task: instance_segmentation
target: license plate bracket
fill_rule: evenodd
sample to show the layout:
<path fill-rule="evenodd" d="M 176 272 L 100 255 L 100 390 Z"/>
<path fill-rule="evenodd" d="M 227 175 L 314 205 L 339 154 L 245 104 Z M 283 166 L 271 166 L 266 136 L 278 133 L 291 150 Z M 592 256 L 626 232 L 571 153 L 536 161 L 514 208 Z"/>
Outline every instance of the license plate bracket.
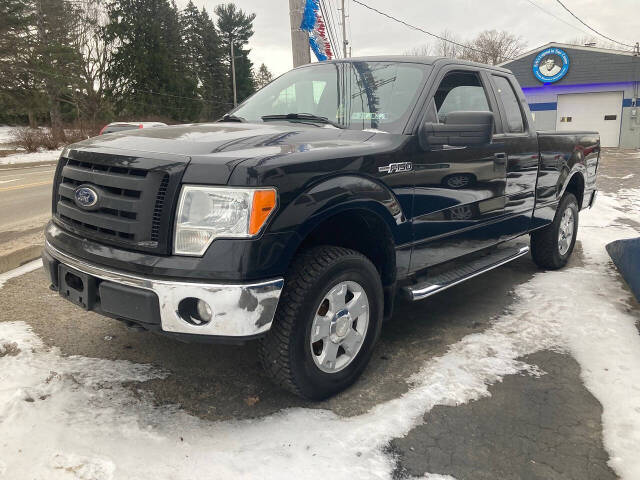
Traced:
<path fill-rule="evenodd" d="M 92 310 L 96 302 L 97 296 L 97 279 L 89 275 L 71 268 L 61 263 L 58 266 L 58 275 L 59 295 L 86 310 Z"/>

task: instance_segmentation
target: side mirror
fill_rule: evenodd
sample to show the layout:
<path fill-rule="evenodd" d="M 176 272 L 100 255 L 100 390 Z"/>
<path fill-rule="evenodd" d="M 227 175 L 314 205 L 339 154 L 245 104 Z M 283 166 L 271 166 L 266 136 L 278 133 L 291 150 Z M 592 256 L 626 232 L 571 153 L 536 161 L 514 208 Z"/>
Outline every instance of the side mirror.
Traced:
<path fill-rule="evenodd" d="M 427 122 L 422 125 L 419 132 L 419 138 L 421 147 L 426 150 L 435 146 L 441 146 L 445 145 L 456 146 L 470 146 L 485 145 L 491 143 L 494 123 L 494 116 L 492 112 L 486 111 L 457 111 L 447 114 L 445 123 L 435 123 Z"/>

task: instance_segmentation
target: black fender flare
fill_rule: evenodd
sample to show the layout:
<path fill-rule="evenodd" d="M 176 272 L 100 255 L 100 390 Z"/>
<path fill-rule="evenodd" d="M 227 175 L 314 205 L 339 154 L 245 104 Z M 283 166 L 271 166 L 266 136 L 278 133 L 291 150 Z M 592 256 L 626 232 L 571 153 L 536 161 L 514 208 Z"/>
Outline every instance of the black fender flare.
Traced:
<path fill-rule="evenodd" d="M 356 175 L 341 175 L 325 179 L 310 187 L 278 211 L 269 227 L 269 232 L 292 231 L 296 233 L 289 243 L 287 250 L 293 254 L 312 231 L 326 220 L 342 213 L 360 211 L 376 215 L 386 226 L 394 246 L 411 242 L 411 226 L 398 200 L 391 190 L 381 183 L 368 177 Z"/>
<path fill-rule="evenodd" d="M 365 210 L 377 214 L 389 228 L 390 232 L 395 243 L 403 243 L 401 228 L 403 224 L 407 223 L 407 219 L 396 196 L 383 184 L 367 177 L 355 175 L 343 175 L 332 177 L 317 183 L 305 191 L 279 211 L 268 229 L 273 232 L 295 230 L 302 238 L 325 220 L 339 213 L 350 210 Z"/>
<path fill-rule="evenodd" d="M 568 186 L 574 177 L 578 174 L 582 179 L 583 185 L 586 186 L 587 172 L 586 166 L 581 163 L 576 163 L 569 171 L 564 178 L 561 183 L 559 181 L 559 186 L 561 186 L 557 195 L 557 201 L 559 201 L 565 193 Z"/>

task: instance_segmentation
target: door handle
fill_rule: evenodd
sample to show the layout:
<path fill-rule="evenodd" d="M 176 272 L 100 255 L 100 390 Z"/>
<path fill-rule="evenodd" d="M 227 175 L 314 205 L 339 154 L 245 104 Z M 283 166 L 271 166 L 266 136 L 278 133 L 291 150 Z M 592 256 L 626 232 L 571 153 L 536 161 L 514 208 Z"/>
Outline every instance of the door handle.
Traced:
<path fill-rule="evenodd" d="M 499 165 L 506 165 L 507 161 L 507 157 L 506 153 L 496 153 L 494 156 L 494 162 Z"/>

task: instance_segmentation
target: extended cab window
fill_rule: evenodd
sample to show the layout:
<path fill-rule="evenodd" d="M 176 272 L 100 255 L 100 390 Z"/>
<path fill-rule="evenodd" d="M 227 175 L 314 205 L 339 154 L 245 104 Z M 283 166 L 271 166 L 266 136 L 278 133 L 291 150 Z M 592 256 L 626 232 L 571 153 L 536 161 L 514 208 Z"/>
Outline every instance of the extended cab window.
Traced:
<path fill-rule="evenodd" d="M 502 102 L 505 112 L 507 123 L 507 132 L 512 133 L 520 133 L 524 132 L 524 123 L 519 102 L 511 85 L 507 78 L 499 76 L 493 76 L 493 81 L 497 89 L 498 95 Z"/>
<path fill-rule="evenodd" d="M 440 84 L 434 96 L 435 104 L 439 122 L 446 123 L 446 117 L 448 113 L 455 111 L 491 111 L 486 94 L 485 90 L 477 73 L 473 72 L 454 72 L 446 75 Z"/>

